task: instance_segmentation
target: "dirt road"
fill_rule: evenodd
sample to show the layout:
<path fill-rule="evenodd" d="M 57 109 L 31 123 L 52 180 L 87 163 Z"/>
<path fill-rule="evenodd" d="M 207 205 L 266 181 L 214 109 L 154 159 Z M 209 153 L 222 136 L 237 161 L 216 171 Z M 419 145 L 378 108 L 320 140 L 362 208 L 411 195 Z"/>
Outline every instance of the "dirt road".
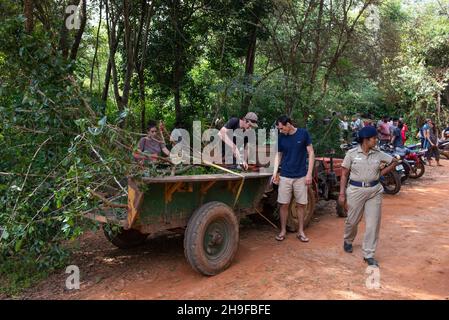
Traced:
<path fill-rule="evenodd" d="M 78 252 L 74 255 L 72 263 L 79 266 L 81 271 L 81 290 L 72 293 L 65 289 L 65 280 L 67 276 L 62 270 L 25 294 L 24 298 L 31 299 L 449 299 L 449 161 L 442 160 L 444 167 L 428 167 L 425 176 L 419 180 L 406 183 L 398 196 L 384 196 L 382 224 L 379 247 L 376 256 L 380 264 L 380 289 L 368 289 L 366 285 L 366 266 L 362 260 L 361 245 L 364 227 L 362 222 L 354 246 L 354 254 L 343 253 L 342 240 L 344 219 L 336 217 L 334 202 L 323 202 L 318 204 L 315 220 L 307 230 L 311 243 L 303 244 L 290 233 L 284 242 L 275 241 L 276 230 L 269 226 L 246 223 L 242 225 L 239 251 L 232 266 L 223 273 L 213 277 L 204 277 L 193 271 L 184 258 L 182 237 L 164 237 L 150 240 L 141 248 L 125 251 L 117 249 L 107 242 L 101 232 L 87 234 L 82 238 Z"/>

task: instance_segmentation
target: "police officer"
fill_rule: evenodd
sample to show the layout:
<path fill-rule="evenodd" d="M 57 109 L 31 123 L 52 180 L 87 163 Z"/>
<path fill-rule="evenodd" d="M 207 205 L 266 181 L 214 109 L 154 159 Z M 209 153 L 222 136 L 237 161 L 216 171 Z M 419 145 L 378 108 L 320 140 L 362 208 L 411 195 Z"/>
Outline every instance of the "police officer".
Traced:
<path fill-rule="evenodd" d="M 364 261 L 371 266 L 379 266 L 374 256 L 378 240 L 381 217 L 381 208 L 383 188 L 379 181 L 381 176 L 386 174 L 395 168 L 397 160 L 391 156 L 377 149 L 378 136 L 377 130 L 371 126 L 367 126 L 360 130 L 358 136 L 358 146 L 347 153 L 342 164 L 342 174 L 340 186 L 339 203 L 344 207 L 348 214 L 345 224 L 344 239 L 344 250 L 351 254 L 353 250 L 352 244 L 356 236 L 358 225 L 364 212 L 366 227 L 364 241 L 362 246 Z"/>

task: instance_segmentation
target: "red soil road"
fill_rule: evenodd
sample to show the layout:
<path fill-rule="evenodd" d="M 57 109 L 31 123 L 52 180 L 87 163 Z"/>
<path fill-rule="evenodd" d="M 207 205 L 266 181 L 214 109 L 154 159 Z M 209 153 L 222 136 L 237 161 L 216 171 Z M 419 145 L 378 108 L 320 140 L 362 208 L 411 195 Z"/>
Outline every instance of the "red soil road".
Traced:
<path fill-rule="evenodd" d="M 66 274 L 62 271 L 52 276 L 26 293 L 22 298 L 29 299 L 449 299 L 449 161 L 442 160 L 444 167 L 428 167 L 424 177 L 415 181 L 408 181 L 397 196 L 384 196 L 381 235 L 376 256 L 380 263 L 381 289 L 367 289 L 366 284 L 366 266 L 362 260 L 361 246 L 364 229 L 362 221 L 354 246 L 354 254 L 343 253 L 342 242 L 344 219 L 336 217 L 334 202 L 320 202 L 317 207 L 315 219 L 306 232 L 312 242 L 303 244 L 291 233 L 283 243 L 274 240 L 276 232 L 271 226 L 242 223 L 239 250 L 233 263 L 229 269 L 214 277 L 206 277 L 194 272 L 184 257 L 182 236 L 170 237 L 166 236 L 148 240 L 143 247 L 127 251 L 117 249 L 105 239 L 101 232 L 86 234 L 80 241 L 80 245 L 71 262 L 79 266 L 81 271 L 81 291 L 70 292 L 65 289 Z"/>

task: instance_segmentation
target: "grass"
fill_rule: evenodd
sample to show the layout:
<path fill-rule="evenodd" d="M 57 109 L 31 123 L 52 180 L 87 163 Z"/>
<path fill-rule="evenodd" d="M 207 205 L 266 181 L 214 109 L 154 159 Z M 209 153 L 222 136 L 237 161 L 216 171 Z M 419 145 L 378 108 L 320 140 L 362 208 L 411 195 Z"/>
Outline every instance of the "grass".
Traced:
<path fill-rule="evenodd" d="M 0 259 L 0 295 L 4 295 L 8 298 L 20 298 L 20 295 L 27 289 L 35 285 L 42 280 L 48 277 L 48 271 L 39 270 L 35 262 L 30 259 L 22 259 L 6 258 L 6 260 Z"/>

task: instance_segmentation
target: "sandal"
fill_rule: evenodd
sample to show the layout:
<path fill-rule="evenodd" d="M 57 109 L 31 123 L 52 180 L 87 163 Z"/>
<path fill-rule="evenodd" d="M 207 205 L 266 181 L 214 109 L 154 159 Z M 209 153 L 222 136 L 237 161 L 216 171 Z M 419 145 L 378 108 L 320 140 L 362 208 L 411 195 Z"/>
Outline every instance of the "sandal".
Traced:
<path fill-rule="evenodd" d="M 285 236 L 278 235 L 274 238 L 278 241 L 281 241 L 285 240 Z"/>
<path fill-rule="evenodd" d="M 302 242 L 306 242 L 304 243 L 309 242 L 309 239 L 306 237 L 301 235 L 297 235 L 297 238 Z"/>

